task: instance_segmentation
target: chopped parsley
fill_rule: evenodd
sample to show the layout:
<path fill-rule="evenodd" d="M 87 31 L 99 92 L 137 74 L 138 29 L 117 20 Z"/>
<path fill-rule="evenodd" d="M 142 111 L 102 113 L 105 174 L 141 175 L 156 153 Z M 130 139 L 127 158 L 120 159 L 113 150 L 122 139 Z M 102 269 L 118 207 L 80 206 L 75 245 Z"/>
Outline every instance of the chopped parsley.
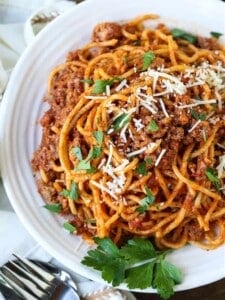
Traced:
<path fill-rule="evenodd" d="M 191 112 L 191 116 L 196 120 L 198 120 L 205 121 L 207 116 L 206 115 L 205 113 L 199 113 L 196 111 L 192 109 Z"/>
<path fill-rule="evenodd" d="M 205 171 L 205 173 L 206 177 L 212 182 L 218 192 L 221 187 L 221 182 L 219 178 L 218 177 L 217 172 L 214 168 L 210 167 Z"/>
<path fill-rule="evenodd" d="M 155 54 L 153 52 L 149 51 L 150 52 L 146 52 L 143 56 L 143 62 L 142 71 L 144 71 L 148 69 L 148 68 L 154 60 L 155 58 Z"/>
<path fill-rule="evenodd" d="M 149 158 L 146 159 L 146 160 L 138 164 L 135 170 L 135 171 L 137 174 L 144 175 L 144 176 L 148 174 L 148 169 L 147 171 L 148 164 L 149 166 L 152 162 L 153 161 Z"/>
<path fill-rule="evenodd" d="M 72 200 L 77 201 L 79 197 L 79 193 L 77 184 L 73 181 L 72 181 L 71 185 L 70 190 L 68 189 L 64 189 L 60 194 L 64 196 L 64 197 L 68 197 Z"/>
<path fill-rule="evenodd" d="M 85 79 L 79 80 L 83 83 L 93 84 L 94 82 L 94 80 L 90 78 Z"/>
<path fill-rule="evenodd" d="M 210 31 L 211 36 L 217 39 L 221 37 L 220 36 L 224 35 L 221 33 L 212 31 L 211 33 Z"/>
<path fill-rule="evenodd" d="M 129 114 L 123 113 L 114 120 L 113 125 L 114 130 L 117 131 L 121 130 L 126 124 L 130 122 L 131 118 Z"/>
<path fill-rule="evenodd" d="M 83 159 L 82 154 L 80 147 L 73 147 L 71 150 L 72 154 L 80 161 Z"/>
<path fill-rule="evenodd" d="M 92 94 L 101 94 L 106 92 L 106 86 L 112 86 L 112 85 L 115 81 L 119 81 L 119 82 L 123 80 L 119 77 L 113 77 L 115 78 L 105 79 L 106 80 L 102 79 L 96 80 L 94 83 L 92 92 L 94 93 Z"/>
<path fill-rule="evenodd" d="M 147 196 L 140 201 L 140 204 L 136 209 L 137 212 L 143 213 L 147 211 L 149 207 L 150 206 L 154 203 L 155 199 L 155 198 L 152 193 L 150 189 L 149 189 L 146 185 L 145 190 Z"/>
<path fill-rule="evenodd" d="M 159 130 L 159 127 L 155 120 L 151 120 L 149 124 L 148 123 L 148 127 L 149 131 L 156 132 Z"/>
<path fill-rule="evenodd" d="M 43 206 L 45 208 L 51 212 L 54 213 L 60 213 L 62 209 L 62 205 L 59 203 L 55 203 L 51 204 L 47 204 Z"/>
<path fill-rule="evenodd" d="M 175 28 L 171 30 L 171 33 L 174 38 L 178 38 L 183 39 L 187 41 L 192 44 L 195 44 L 197 41 L 197 37 L 191 34 L 184 31 L 184 30 L 177 28 Z"/>
<path fill-rule="evenodd" d="M 127 243 L 120 248 L 116 246 L 114 242 L 109 238 L 93 238 L 98 247 L 93 250 L 89 250 L 87 254 L 83 259 L 81 263 L 100 271 L 104 280 L 110 283 L 114 286 L 118 286 L 122 283 L 126 283 L 129 289 L 136 289 L 134 288 L 144 289 L 150 287 L 154 287 L 163 299 L 169 299 L 174 293 L 173 289 L 176 284 L 181 283 L 182 279 L 182 273 L 178 268 L 166 260 L 167 251 L 159 251 L 155 249 L 153 245 L 149 240 L 141 238 L 134 238 L 127 241 Z"/>
<path fill-rule="evenodd" d="M 70 232 L 70 233 L 74 233 L 72 232 L 76 231 L 76 227 L 69 223 L 70 222 L 66 222 L 63 224 L 63 228 Z"/>
<path fill-rule="evenodd" d="M 101 131 L 94 131 L 93 134 L 94 137 L 100 146 L 102 145 L 104 137 L 104 133 Z"/>

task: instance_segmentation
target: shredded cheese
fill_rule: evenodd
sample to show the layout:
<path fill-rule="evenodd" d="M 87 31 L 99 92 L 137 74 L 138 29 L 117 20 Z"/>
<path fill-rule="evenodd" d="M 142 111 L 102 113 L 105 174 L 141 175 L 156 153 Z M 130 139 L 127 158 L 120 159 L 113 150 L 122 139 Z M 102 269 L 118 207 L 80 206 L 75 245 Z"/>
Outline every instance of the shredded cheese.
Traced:
<path fill-rule="evenodd" d="M 193 131 L 201 122 L 200 118 L 188 131 L 189 133 Z"/>
<path fill-rule="evenodd" d="M 162 149 L 162 150 L 157 159 L 155 163 L 156 168 L 159 164 L 162 158 L 165 154 L 167 150 L 166 149 Z"/>
<path fill-rule="evenodd" d="M 219 164 L 216 168 L 218 173 L 218 178 L 222 178 L 225 174 L 225 154 L 219 157 Z"/>

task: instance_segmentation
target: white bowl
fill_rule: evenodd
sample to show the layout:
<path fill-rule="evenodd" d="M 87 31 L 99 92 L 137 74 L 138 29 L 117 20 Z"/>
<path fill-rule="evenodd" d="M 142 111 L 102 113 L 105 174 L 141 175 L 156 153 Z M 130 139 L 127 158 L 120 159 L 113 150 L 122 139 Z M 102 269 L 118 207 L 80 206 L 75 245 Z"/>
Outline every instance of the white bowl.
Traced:
<path fill-rule="evenodd" d="M 30 160 L 33 152 L 37 147 L 40 141 L 41 132 L 37 122 L 40 116 L 46 108 L 42 101 L 45 92 L 48 75 L 51 69 L 59 63 L 64 61 L 67 52 L 83 45 L 90 39 L 91 32 L 95 24 L 102 21 L 118 21 L 132 18 L 145 13 L 155 13 L 160 15 L 163 21 L 170 25 L 208 36 L 210 31 L 224 32 L 224 3 L 216 0 L 159 0 L 155 1 L 151 0 L 88 0 L 76 6 L 70 11 L 59 17 L 44 29 L 27 49 L 19 61 L 10 79 L 1 108 L 0 145 L 1 169 L 5 187 L 9 198 L 14 209 L 22 222 L 30 233 L 52 256 L 71 269 L 84 276 L 97 281 L 102 281 L 99 273 L 82 265 L 80 262 L 89 247 L 80 237 L 70 236 L 61 227 L 62 220 L 54 216 L 42 208 L 43 201 L 37 190 L 31 169 Z M 191 246 L 187 246 L 180 250 L 174 251 L 168 258 L 184 271 L 184 281 L 175 288 L 179 290 L 189 289 L 221 279 L 225 276 L 225 246 L 212 251 L 205 251 Z M 149 287 L 145 292 L 153 292 Z"/>

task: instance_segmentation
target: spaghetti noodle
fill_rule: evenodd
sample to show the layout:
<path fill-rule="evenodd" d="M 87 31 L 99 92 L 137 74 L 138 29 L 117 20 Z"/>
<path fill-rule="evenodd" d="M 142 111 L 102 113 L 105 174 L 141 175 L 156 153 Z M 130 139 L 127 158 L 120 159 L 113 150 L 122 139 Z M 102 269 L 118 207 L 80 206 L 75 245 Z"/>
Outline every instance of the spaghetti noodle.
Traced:
<path fill-rule="evenodd" d="M 41 119 L 43 131 L 42 142 L 32 158 L 32 166 L 37 175 L 38 190 L 48 203 L 57 204 L 62 215 L 66 216 L 70 224 L 74 226 L 75 232 L 91 243 L 93 236 L 112 238 L 118 245 L 131 236 L 152 237 L 159 248 L 179 248 L 190 242 L 205 249 L 214 249 L 225 242 L 225 138 L 225 50 L 215 37 L 207 38 L 195 37 L 177 29 L 171 30 L 163 24 L 158 24 L 153 30 L 144 25 L 144 21 L 150 22 L 158 17 L 154 15 L 145 15 L 125 23 L 103 23 L 96 26 L 93 31 L 92 41 L 81 49 L 69 53 L 66 62 L 56 67 L 49 76 L 48 89 L 45 99 L 51 106 Z"/>

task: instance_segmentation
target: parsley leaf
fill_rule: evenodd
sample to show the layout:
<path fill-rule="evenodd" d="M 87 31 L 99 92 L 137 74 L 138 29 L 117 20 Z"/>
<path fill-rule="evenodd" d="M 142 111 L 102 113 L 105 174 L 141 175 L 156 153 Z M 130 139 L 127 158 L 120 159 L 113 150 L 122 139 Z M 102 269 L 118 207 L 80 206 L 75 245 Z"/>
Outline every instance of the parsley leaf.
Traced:
<path fill-rule="evenodd" d="M 151 158 L 147 158 L 146 160 L 138 164 L 136 169 L 135 170 L 136 173 L 141 175 L 145 175 L 144 176 L 148 174 L 148 170 L 147 169 L 148 165 L 151 165 L 152 161 L 152 159 Z"/>
<path fill-rule="evenodd" d="M 169 299 L 174 293 L 173 288 L 175 284 L 174 280 L 170 276 L 167 271 L 161 260 L 156 265 L 155 273 L 155 277 L 153 281 L 153 287 L 156 288 L 160 296 L 164 299 Z"/>
<path fill-rule="evenodd" d="M 94 80 L 90 78 L 86 78 L 88 79 L 81 79 L 80 82 L 84 83 L 93 84 L 94 82 Z"/>
<path fill-rule="evenodd" d="M 154 262 L 150 262 L 136 267 L 131 268 L 126 271 L 126 282 L 129 288 L 132 289 L 137 287 L 141 289 L 144 289 L 152 285 L 153 274 L 155 264 Z M 144 277 L 143 275 L 144 273 Z"/>
<path fill-rule="evenodd" d="M 129 264 L 133 264 L 146 260 L 150 258 L 154 258 L 156 256 L 156 252 L 152 244 L 149 240 L 145 239 L 138 238 L 134 238 L 134 239 L 128 241 L 126 245 L 122 247 L 120 251 L 122 255 L 126 258 L 129 263 Z"/>
<path fill-rule="evenodd" d="M 73 200 L 75 201 L 78 200 L 79 196 L 78 188 L 77 184 L 73 181 L 71 184 L 70 190 L 66 189 L 63 190 L 60 194 L 66 197 L 68 197 Z"/>
<path fill-rule="evenodd" d="M 150 52 L 146 52 L 143 56 L 143 64 L 142 71 L 143 71 L 147 70 L 150 65 L 154 60 L 155 58 L 155 54 L 153 52 L 149 51 Z"/>
<path fill-rule="evenodd" d="M 82 157 L 82 153 L 80 147 L 73 147 L 71 150 L 72 154 L 79 160 L 81 161 L 83 158 Z"/>
<path fill-rule="evenodd" d="M 148 129 L 153 132 L 157 132 L 159 129 L 159 127 L 155 120 L 151 120 L 149 124 L 148 125 Z"/>
<path fill-rule="evenodd" d="M 70 232 L 70 233 L 74 233 L 72 232 L 76 231 L 76 227 L 69 223 L 70 222 L 66 222 L 63 224 L 63 228 Z"/>
<path fill-rule="evenodd" d="M 171 33 L 174 38 L 178 38 L 183 39 L 188 41 L 189 43 L 194 44 L 197 42 L 197 37 L 178 28 L 173 28 L 175 29 L 171 30 Z"/>
<path fill-rule="evenodd" d="M 135 170 L 135 171 L 137 174 L 144 175 L 144 176 L 148 174 L 146 163 L 144 160 L 143 162 L 142 162 L 138 164 L 136 169 Z"/>
<path fill-rule="evenodd" d="M 102 147 L 98 146 L 94 146 L 92 149 L 91 154 L 91 158 L 95 159 L 101 156 L 102 151 Z"/>
<path fill-rule="evenodd" d="M 96 80 L 94 84 L 92 92 L 94 93 L 92 94 L 101 94 L 105 92 L 106 91 L 106 87 L 107 85 L 111 86 L 113 84 L 114 80 L 115 79 L 99 80 L 101 79 L 97 80 Z"/>
<path fill-rule="evenodd" d="M 89 266 L 93 267 L 98 270 L 102 272 L 102 278 L 114 286 L 121 284 L 124 280 L 125 272 L 125 262 L 123 258 L 120 254 L 119 249 L 113 242 L 111 239 L 107 238 L 102 239 L 98 238 L 94 239 L 98 246 L 95 250 L 88 251 L 88 256 L 84 257 L 82 261 L 83 264 Z"/>
<path fill-rule="evenodd" d="M 155 199 L 155 198 L 152 193 L 148 187 L 145 187 L 145 192 L 146 190 L 147 197 L 143 198 L 140 202 L 140 206 L 136 208 L 136 211 L 142 213 L 146 212 L 148 210 L 149 206 L 153 204 Z"/>
<path fill-rule="evenodd" d="M 211 36 L 217 38 L 217 39 L 224 34 L 221 33 L 212 31 L 211 33 L 210 31 Z"/>
<path fill-rule="evenodd" d="M 113 127 L 115 131 L 118 131 L 123 128 L 126 124 L 130 122 L 131 118 L 129 114 L 124 113 L 122 114 L 115 119 L 113 123 Z"/>
<path fill-rule="evenodd" d="M 75 168 L 75 171 L 86 170 L 92 169 L 91 168 L 91 166 L 90 161 L 85 160 L 81 160 Z"/>
<path fill-rule="evenodd" d="M 196 111 L 192 109 L 191 111 L 191 115 L 195 120 L 199 120 L 204 121 L 206 120 L 206 114 L 204 113 L 199 113 Z"/>
<path fill-rule="evenodd" d="M 100 146 L 102 145 L 104 137 L 104 133 L 101 131 L 94 131 L 93 134 L 94 137 Z"/>
<path fill-rule="evenodd" d="M 163 299 L 168 299 L 173 293 L 173 289 L 174 285 L 181 282 L 182 276 L 180 270 L 165 259 L 166 253 L 165 251 L 157 251 L 149 240 L 141 238 L 135 238 L 127 241 L 125 245 L 119 248 L 115 245 L 111 239 L 107 238 L 94 238 L 98 248 L 93 250 L 89 250 L 87 254 L 83 259 L 81 263 L 100 271 L 103 279 L 115 286 L 125 282 L 129 288 L 136 289 L 136 288 L 143 289 L 150 287 L 156 288 Z"/>
<path fill-rule="evenodd" d="M 205 174 L 210 181 L 212 182 L 215 187 L 218 192 L 221 187 L 221 182 L 217 175 L 217 172 L 214 168 L 210 167 L 205 171 Z"/>
<path fill-rule="evenodd" d="M 54 203 L 52 204 L 47 204 L 43 206 L 45 208 L 49 210 L 50 212 L 55 213 L 60 213 L 62 208 L 62 205 L 59 203 Z"/>

